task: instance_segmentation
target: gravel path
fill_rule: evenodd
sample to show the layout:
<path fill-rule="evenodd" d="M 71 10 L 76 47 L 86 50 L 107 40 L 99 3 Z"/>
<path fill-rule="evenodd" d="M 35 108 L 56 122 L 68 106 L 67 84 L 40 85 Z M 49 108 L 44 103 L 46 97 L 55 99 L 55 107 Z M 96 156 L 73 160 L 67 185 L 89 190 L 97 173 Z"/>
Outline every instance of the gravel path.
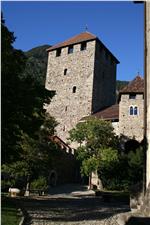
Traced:
<path fill-rule="evenodd" d="M 129 206 L 125 205 L 122 203 L 109 202 L 105 202 L 99 197 L 95 197 L 93 191 L 88 191 L 86 187 L 80 186 L 73 187 L 73 186 L 68 187 L 62 186 L 63 187 L 53 190 L 49 196 L 37 197 L 32 198 L 28 199 L 24 199 L 23 206 L 26 210 L 29 216 L 29 218 L 26 225 L 119 225 L 118 220 L 118 214 L 129 211 Z"/>

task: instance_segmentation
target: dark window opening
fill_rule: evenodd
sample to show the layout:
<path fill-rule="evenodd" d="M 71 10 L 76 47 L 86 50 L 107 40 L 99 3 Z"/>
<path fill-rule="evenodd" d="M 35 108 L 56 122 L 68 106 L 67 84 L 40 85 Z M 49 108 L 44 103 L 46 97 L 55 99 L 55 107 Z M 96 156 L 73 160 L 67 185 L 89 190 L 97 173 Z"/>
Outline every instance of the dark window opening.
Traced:
<path fill-rule="evenodd" d="M 136 99 L 136 94 L 129 94 L 129 99 Z"/>
<path fill-rule="evenodd" d="M 76 85 L 75 87 L 74 85 L 73 90 L 73 91 L 71 92 L 76 93 Z"/>
<path fill-rule="evenodd" d="M 67 105 L 65 108 L 65 111 L 67 111 Z"/>
<path fill-rule="evenodd" d="M 131 106 L 130 109 L 130 115 L 133 115 L 133 106 Z"/>
<path fill-rule="evenodd" d="M 81 51 L 86 50 L 87 43 L 86 42 L 82 42 L 84 43 L 81 43 L 81 48 L 80 49 Z"/>
<path fill-rule="evenodd" d="M 56 57 L 59 57 L 61 54 L 61 49 L 62 48 L 56 50 Z"/>
<path fill-rule="evenodd" d="M 64 75 L 68 74 L 67 73 L 67 69 L 64 69 Z"/>
<path fill-rule="evenodd" d="M 130 106 L 130 115 L 138 115 L 138 107 L 136 106 Z"/>
<path fill-rule="evenodd" d="M 136 105 L 134 108 L 134 115 L 137 115 L 138 113 L 138 107 Z"/>
<path fill-rule="evenodd" d="M 68 54 L 74 53 L 73 52 L 73 45 L 72 45 L 68 47 Z"/>

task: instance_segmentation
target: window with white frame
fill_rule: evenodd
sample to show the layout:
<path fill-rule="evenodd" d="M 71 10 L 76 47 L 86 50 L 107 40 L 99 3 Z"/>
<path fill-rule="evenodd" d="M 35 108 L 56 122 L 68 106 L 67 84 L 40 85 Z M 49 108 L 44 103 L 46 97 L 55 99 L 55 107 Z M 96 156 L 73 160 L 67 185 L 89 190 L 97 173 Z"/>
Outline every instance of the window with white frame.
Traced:
<path fill-rule="evenodd" d="M 134 108 L 134 115 L 138 115 L 138 107 L 136 105 Z"/>
<path fill-rule="evenodd" d="M 129 114 L 132 115 L 138 115 L 138 107 L 136 106 L 130 106 L 129 110 Z"/>
<path fill-rule="evenodd" d="M 133 106 L 130 106 L 130 115 L 133 115 L 134 109 L 133 111 Z"/>

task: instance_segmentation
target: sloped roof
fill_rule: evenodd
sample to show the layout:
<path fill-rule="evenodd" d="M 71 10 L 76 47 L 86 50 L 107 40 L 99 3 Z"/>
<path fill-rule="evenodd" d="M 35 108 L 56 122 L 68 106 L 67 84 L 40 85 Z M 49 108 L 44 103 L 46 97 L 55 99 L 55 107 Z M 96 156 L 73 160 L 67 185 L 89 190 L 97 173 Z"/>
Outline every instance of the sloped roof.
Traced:
<path fill-rule="evenodd" d="M 124 88 L 119 91 L 119 94 L 130 93 L 144 93 L 144 79 L 140 76 L 139 75 L 135 77 L 135 79 L 130 82 L 129 83 L 129 84 L 124 87 Z"/>
<path fill-rule="evenodd" d="M 93 116 L 100 119 L 110 120 L 114 120 L 119 119 L 119 106 L 120 105 L 117 104 L 113 105 L 102 110 L 97 112 L 92 115 Z"/>
<path fill-rule="evenodd" d="M 86 41 L 96 40 L 101 43 L 106 50 L 110 53 L 118 65 L 119 61 L 118 60 L 107 48 L 98 38 L 98 37 L 91 33 L 86 31 L 86 32 L 81 33 L 72 37 L 73 38 L 70 38 L 65 41 L 52 46 L 46 50 L 49 51 L 47 52 L 60 48 L 65 47 L 71 45 L 80 43 Z"/>
<path fill-rule="evenodd" d="M 89 32 L 84 32 L 79 34 L 75 36 L 74 36 L 63 42 L 57 44 L 47 49 L 47 51 L 50 51 L 58 48 L 67 46 L 73 44 L 79 43 L 83 41 L 93 40 L 97 38 L 97 37 Z"/>
<path fill-rule="evenodd" d="M 71 149 L 71 147 L 65 143 L 62 139 L 55 135 L 47 137 L 52 141 L 56 143 L 62 147 L 63 145 L 63 147 L 67 147 L 67 148 Z"/>
<path fill-rule="evenodd" d="M 80 121 L 88 120 L 89 119 L 95 117 L 99 119 L 110 120 L 119 120 L 119 106 L 120 105 L 116 104 L 114 105 L 113 105 L 97 112 L 89 116 L 85 117 L 83 117 Z"/>

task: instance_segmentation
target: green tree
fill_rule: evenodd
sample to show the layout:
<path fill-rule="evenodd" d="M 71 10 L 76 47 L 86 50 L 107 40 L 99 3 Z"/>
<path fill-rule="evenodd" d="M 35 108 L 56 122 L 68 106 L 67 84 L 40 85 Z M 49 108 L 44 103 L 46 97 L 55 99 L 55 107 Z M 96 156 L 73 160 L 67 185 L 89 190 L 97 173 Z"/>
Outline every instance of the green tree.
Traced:
<path fill-rule="evenodd" d="M 26 58 L 23 52 L 15 49 L 12 45 L 15 40 L 14 35 L 5 25 L 3 18 L 1 26 L 2 28 L 2 156 L 3 172 L 5 173 L 9 172 L 10 176 L 17 181 L 23 176 L 29 185 L 30 180 L 39 168 L 46 167 L 43 161 L 47 156 L 49 160 L 45 160 L 45 164 L 49 162 L 53 151 L 50 149 L 56 149 L 56 146 L 52 142 L 48 141 L 47 136 L 53 134 L 55 129 L 56 123 L 54 119 L 45 114 L 43 107 L 43 103 L 49 103 L 53 93 L 47 91 L 42 83 L 27 71 L 29 66 L 26 63 Z M 7 168 L 11 168 L 8 171 Z"/>
<path fill-rule="evenodd" d="M 80 162 L 81 166 L 81 171 L 82 175 L 90 175 L 92 171 L 93 172 L 98 169 L 101 162 L 100 158 L 101 159 L 103 151 L 105 150 L 107 154 L 107 149 L 109 150 L 110 147 L 113 148 L 111 153 L 110 158 L 115 157 L 115 153 L 118 151 L 113 150 L 113 149 L 117 148 L 118 144 L 118 140 L 113 131 L 113 128 L 110 122 L 108 122 L 94 118 L 93 118 L 84 122 L 77 124 L 76 128 L 73 128 L 70 132 L 70 140 L 72 141 L 76 141 L 80 145 L 77 150 L 77 158 Z M 109 163 L 109 155 L 106 156 L 108 156 L 106 161 Z"/>
<path fill-rule="evenodd" d="M 26 59 L 24 55 L 21 51 L 17 50 L 14 49 L 12 45 L 15 40 L 13 33 L 9 31 L 5 25 L 4 19 L 2 17 L 1 24 L 1 81 L 2 85 L 1 94 L 1 117 L 2 121 L 1 128 L 2 136 L 1 134 L 2 142 L 2 163 L 5 162 L 9 162 L 18 158 L 17 150 L 15 147 L 17 144 L 18 136 L 20 132 L 19 133 L 19 128 L 17 122 L 17 116 L 15 116 L 15 112 L 18 111 L 18 104 L 17 99 L 20 93 L 19 88 L 20 90 L 20 83 L 19 74 L 24 70 L 25 66 Z"/>
<path fill-rule="evenodd" d="M 134 151 L 130 151 L 127 156 L 128 164 L 128 173 L 130 184 L 133 185 L 137 183 L 138 183 L 142 182 L 143 178 L 144 166 L 144 151 L 142 146 L 138 148 Z"/>

